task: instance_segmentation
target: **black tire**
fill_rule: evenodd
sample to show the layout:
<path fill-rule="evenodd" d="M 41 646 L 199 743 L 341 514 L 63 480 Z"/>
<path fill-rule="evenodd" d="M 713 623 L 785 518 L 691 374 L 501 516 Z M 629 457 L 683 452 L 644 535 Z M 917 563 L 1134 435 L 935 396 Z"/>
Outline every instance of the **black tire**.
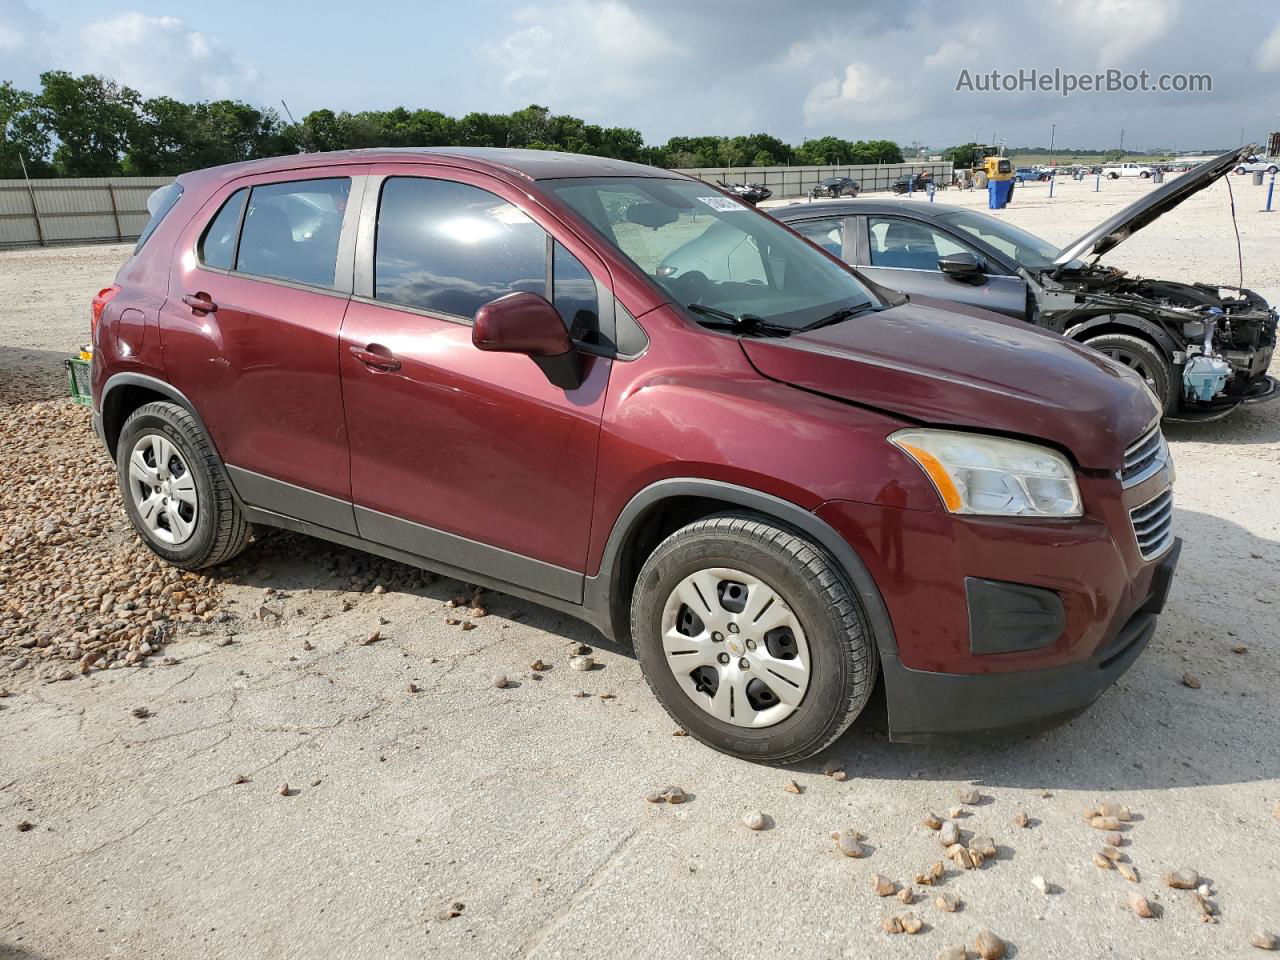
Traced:
<path fill-rule="evenodd" d="M 1120 175 L 1117 173 L 1109 173 L 1107 175 L 1108 179 L 1114 180 L 1119 179 Z"/>
<path fill-rule="evenodd" d="M 1151 174 L 1145 171 L 1139 172 L 1139 177 L 1143 179 L 1150 178 Z"/>
<path fill-rule="evenodd" d="M 116 449 L 117 479 L 127 514 L 143 543 L 160 558 L 183 569 L 196 570 L 227 562 L 246 548 L 253 530 L 232 494 L 231 484 L 211 442 L 190 410 L 171 402 L 153 402 L 141 406 L 130 415 L 121 429 Z M 139 440 L 149 434 L 160 434 L 177 447 L 195 483 L 199 507 L 195 516 L 195 529 L 185 541 L 176 545 L 162 543 L 150 533 L 141 518 L 131 490 L 129 458 Z"/>
<path fill-rule="evenodd" d="M 1270 165 L 1266 171 L 1269 174 L 1274 175 L 1280 172 L 1280 167 L 1277 167 L 1277 165 Z"/>
<path fill-rule="evenodd" d="M 1158 347 L 1146 339 L 1133 335 L 1113 333 L 1106 333 L 1084 340 L 1086 345 L 1139 372 L 1144 378 L 1161 404 L 1162 415 L 1169 415 L 1177 408 L 1178 394 L 1172 389 L 1173 371 L 1168 361 Z"/>
<path fill-rule="evenodd" d="M 703 519 L 677 530 L 656 547 L 639 572 L 632 599 L 631 626 L 633 642 L 649 686 L 663 707 L 689 734 L 714 749 L 740 758 L 770 764 L 791 764 L 813 756 L 831 745 L 850 725 L 866 705 L 878 675 L 878 654 L 873 634 L 859 598 L 827 552 L 792 531 L 754 514 L 724 514 Z M 713 567 L 732 567 L 764 581 L 790 607 L 805 633 L 811 662 L 809 686 L 794 712 L 770 727 L 748 728 L 722 721 L 694 703 L 676 679 L 664 653 L 661 635 L 663 610 L 674 588 L 692 572 Z"/>

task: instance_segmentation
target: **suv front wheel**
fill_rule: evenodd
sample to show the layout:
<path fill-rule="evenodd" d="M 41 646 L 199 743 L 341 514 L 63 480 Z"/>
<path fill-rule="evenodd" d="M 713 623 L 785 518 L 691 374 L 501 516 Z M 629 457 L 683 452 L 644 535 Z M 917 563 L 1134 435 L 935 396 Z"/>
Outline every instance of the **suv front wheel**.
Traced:
<path fill-rule="evenodd" d="M 252 530 L 231 492 L 229 480 L 211 444 L 194 416 L 186 408 L 171 402 L 149 402 L 131 413 L 123 426 L 116 447 L 117 477 L 128 517 L 146 545 L 165 561 L 191 571 L 226 562 L 241 552 L 247 544 Z"/>
<path fill-rule="evenodd" d="M 799 762 L 825 749 L 843 733 L 862 710 L 874 685 L 878 669 L 875 646 L 862 606 L 826 552 L 795 533 L 752 515 L 731 514 L 709 517 L 676 531 L 655 548 L 640 572 L 632 600 L 631 631 L 648 684 L 670 715 L 691 735 L 718 750 L 749 760 L 777 764 Z"/>

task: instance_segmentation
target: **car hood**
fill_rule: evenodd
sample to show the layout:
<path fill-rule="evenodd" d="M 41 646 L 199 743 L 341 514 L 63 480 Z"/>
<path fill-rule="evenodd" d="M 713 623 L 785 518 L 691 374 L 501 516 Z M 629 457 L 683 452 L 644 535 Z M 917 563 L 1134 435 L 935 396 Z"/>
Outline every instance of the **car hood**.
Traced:
<path fill-rule="evenodd" d="M 1090 256 L 1101 256 L 1136 232 L 1229 172 L 1245 157 L 1250 156 L 1256 147 L 1249 145 L 1223 154 L 1175 177 L 1131 204 L 1064 247 L 1055 263 L 1056 270 L 1060 270 L 1074 260 Z"/>
<path fill-rule="evenodd" d="M 1123 463 L 1123 452 L 1159 417 L 1155 402 L 1137 375 L 1097 352 L 1023 322 L 922 297 L 913 297 L 910 302 L 814 331 L 779 339 L 742 339 L 742 347 L 753 366 L 768 378 L 924 423 L 983 430 L 1043 439 L 1069 451 L 1083 468 L 1115 470 Z"/>

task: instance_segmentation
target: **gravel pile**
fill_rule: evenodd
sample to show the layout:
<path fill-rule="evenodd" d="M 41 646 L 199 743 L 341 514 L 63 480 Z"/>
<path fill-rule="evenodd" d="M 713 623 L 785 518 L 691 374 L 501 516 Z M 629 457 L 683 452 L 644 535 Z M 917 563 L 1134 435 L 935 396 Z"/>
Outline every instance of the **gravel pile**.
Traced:
<path fill-rule="evenodd" d="M 122 509 L 112 465 L 92 430 L 89 410 L 56 396 L 57 383 L 45 374 L 17 375 L 0 384 L 0 577 L 0 684 L 32 674 L 46 680 L 68 679 L 97 670 L 144 666 L 150 657 L 159 653 L 177 623 L 213 620 L 217 616 L 218 584 L 208 577 L 184 572 L 160 562 L 139 542 Z"/>

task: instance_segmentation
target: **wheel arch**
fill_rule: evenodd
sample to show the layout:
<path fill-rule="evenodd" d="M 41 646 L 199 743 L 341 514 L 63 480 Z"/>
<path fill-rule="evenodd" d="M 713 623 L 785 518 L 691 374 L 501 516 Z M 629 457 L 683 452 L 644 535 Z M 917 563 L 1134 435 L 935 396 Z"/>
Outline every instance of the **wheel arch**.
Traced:
<path fill-rule="evenodd" d="M 138 373 L 118 373 L 109 378 L 102 388 L 100 406 L 101 436 L 114 460 L 120 433 L 126 420 L 137 409 L 148 402 L 159 401 L 173 402 L 185 408 L 195 419 L 217 455 L 216 445 L 197 409 L 183 393 L 167 382 L 154 377 Z"/>
<path fill-rule="evenodd" d="M 612 636 L 620 641 L 629 638 L 630 604 L 636 576 L 652 549 L 676 529 L 719 512 L 747 510 L 806 537 L 831 555 L 862 602 L 881 654 L 896 654 L 896 643 L 888 611 L 880 592 L 865 564 L 839 533 L 812 512 L 792 502 L 751 488 L 700 478 L 667 478 L 644 488 L 627 503 L 613 524 L 597 575 L 585 578 L 584 606 L 595 612 L 592 621 L 607 625 Z"/>
<path fill-rule="evenodd" d="M 1083 343 L 1092 338 L 1111 333 L 1135 335 L 1149 341 L 1160 350 L 1165 359 L 1172 365 L 1174 361 L 1174 357 L 1182 348 L 1168 333 L 1156 324 L 1140 316 L 1124 314 L 1104 314 L 1084 321 L 1069 327 L 1063 332 L 1065 336 Z"/>

